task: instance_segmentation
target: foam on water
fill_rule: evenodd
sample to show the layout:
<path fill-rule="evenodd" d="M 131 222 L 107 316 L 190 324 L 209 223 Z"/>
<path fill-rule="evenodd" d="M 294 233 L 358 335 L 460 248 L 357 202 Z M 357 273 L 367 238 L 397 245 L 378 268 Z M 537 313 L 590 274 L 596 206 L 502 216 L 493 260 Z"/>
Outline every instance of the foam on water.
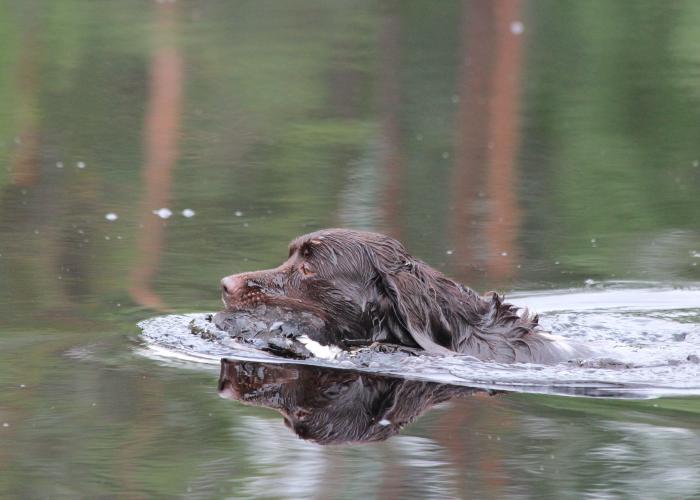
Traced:
<path fill-rule="evenodd" d="M 673 287 L 647 283 L 629 282 L 600 283 L 593 288 L 512 294 L 507 300 L 540 313 L 541 323 L 552 334 L 585 343 L 599 353 L 598 358 L 549 366 L 530 364 L 509 364 L 487 363 L 464 357 L 453 357 L 376 355 L 367 367 L 345 359 L 317 359 L 294 362 L 340 368 L 351 368 L 412 378 L 484 388 L 529 392 L 612 397 L 655 397 L 677 395 L 700 395 L 700 285 Z M 265 353 L 232 340 L 222 343 L 209 342 L 190 333 L 189 321 L 203 318 L 203 314 L 158 316 L 140 323 L 145 354 L 167 362 L 205 367 L 217 364 L 221 357 L 267 361 L 291 362 Z"/>

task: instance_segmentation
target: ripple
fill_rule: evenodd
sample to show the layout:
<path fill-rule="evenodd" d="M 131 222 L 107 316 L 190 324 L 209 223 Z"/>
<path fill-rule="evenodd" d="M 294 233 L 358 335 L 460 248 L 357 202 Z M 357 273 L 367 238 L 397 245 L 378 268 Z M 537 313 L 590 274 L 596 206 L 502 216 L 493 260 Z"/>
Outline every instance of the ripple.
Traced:
<path fill-rule="evenodd" d="M 497 364 L 456 357 L 377 355 L 369 365 L 361 365 L 348 360 L 307 360 L 295 362 L 339 368 L 349 368 L 410 378 L 499 390 L 599 397 L 644 398 L 679 395 L 700 395 L 700 285 L 671 286 L 640 282 L 606 282 L 588 288 L 512 294 L 508 300 L 541 314 L 541 324 L 549 331 L 591 346 L 600 355 L 593 359 L 573 361 L 550 366 L 530 364 Z M 218 364 L 220 357 L 290 363 L 289 359 L 281 359 L 233 341 L 211 342 L 191 334 L 188 324 L 191 320 L 204 321 L 204 313 L 161 316 L 141 322 L 143 345 L 142 354 L 167 362 L 202 367 Z"/>

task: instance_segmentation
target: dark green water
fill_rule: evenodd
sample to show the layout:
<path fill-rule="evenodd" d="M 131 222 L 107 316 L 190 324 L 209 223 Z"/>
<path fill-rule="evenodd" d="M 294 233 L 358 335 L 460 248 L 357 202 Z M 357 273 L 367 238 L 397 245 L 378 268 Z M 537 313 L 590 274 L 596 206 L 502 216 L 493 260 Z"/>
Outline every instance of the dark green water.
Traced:
<path fill-rule="evenodd" d="M 382 231 L 400 238 L 414 254 L 478 290 L 523 291 L 583 286 L 585 280 L 644 280 L 662 283 L 698 283 L 700 273 L 700 3 L 693 1 L 390 2 L 60 1 L 9 0 L 0 5 L 0 498 L 155 498 L 700 498 L 700 402 L 697 398 L 620 401 L 529 395 L 462 398 L 433 409 L 397 436 L 380 443 L 324 447 L 296 438 L 275 411 L 245 406 L 217 397 L 217 371 L 151 360 L 140 355 L 137 322 L 158 314 L 218 309 L 220 276 L 275 265 L 286 257 L 287 240 L 319 227 L 342 226 Z M 173 211 L 168 219 L 152 214 L 163 207 Z"/>

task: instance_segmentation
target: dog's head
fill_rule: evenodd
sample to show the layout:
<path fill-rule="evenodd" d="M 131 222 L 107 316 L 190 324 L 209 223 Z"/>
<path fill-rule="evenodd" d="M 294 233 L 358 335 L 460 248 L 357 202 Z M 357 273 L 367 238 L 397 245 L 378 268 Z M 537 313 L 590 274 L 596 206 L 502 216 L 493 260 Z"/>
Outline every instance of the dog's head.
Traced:
<path fill-rule="evenodd" d="M 290 243 L 288 259 L 277 268 L 227 276 L 221 283 L 224 303 L 228 309 L 246 308 L 262 303 L 267 303 L 308 310 L 335 324 L 351 338 L 361 330 L 371 329 L 373 339 L 394 340 L 406 345 L 417 345 L 429 351 L 445 353 L 452 348 L 450 308 L 460 311 L 459 303 L 453 304 L 465 289 L 409 254 L 400 242 L 383 234 L 343 229 L 327 229 L 301 236 Z"/>

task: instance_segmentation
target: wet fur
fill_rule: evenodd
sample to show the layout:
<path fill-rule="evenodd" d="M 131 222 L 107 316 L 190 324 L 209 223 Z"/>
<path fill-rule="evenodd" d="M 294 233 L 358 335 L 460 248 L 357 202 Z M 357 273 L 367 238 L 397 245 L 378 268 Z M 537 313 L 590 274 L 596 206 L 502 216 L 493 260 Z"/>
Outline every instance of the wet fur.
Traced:
<path fill-rule="evenodd" d="M 482 295 L 448 278 L 422 261 L 410 255 L 399 241 L 381 234 L 343 229 L 326 229 L 299 237 L 290 244 L 288 260 L 275 269 L 233 275 L 223 279 L 225 305 L 230 309 L 253 306 L 264 303 L 308 311 L 322 318 L 327 326 L 322 342 L 341 345 L 351 341 L 385 342 L 420 348 L 435 354 L 466 354 L 484 360 L 503 362 L 556 362 L 572 357 L 569 347 L 562 349 L 561 342 L 539 332 L 537 316 L 506 302 L 495 291 Z"/>

